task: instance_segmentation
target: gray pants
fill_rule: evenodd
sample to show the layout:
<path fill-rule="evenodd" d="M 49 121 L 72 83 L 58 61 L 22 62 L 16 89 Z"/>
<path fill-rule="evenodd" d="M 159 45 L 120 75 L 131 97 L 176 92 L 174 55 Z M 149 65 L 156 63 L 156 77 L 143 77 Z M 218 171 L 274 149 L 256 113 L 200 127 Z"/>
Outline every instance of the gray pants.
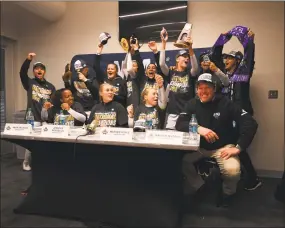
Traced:
<path fill-rule="evenodd" d="M 226 160 L 226 159 L 220 157 L 222 147 L 221 149 L 210 151 L 202 149 L 199 149 L 199 151 L 191 153 L 187 153 L 183 158 L 182 170 L 185 177 L 184 190 L 184 194 L 192 194 L 196 192 L 204 183 L 203 179 L 201 177 L 197 172 L 193 164 L 195 162 L 204 157 L 210 157 L 215 158 L 219 166 L 223 181 L 223 193 L 228 195 L 232 195 L 236 192 L 237 184 L 240 179 L 240 162 L 238 156 L 233 156 Z M 227 145 L 224 147 L 231 147 L 235 145 Z"/>

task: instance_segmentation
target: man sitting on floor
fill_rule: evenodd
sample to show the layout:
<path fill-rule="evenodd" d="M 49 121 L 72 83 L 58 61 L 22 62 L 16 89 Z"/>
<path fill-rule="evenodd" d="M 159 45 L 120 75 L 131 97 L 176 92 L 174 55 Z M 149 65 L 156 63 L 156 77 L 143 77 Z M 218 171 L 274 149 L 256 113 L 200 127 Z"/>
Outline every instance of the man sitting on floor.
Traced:
<path fill-rule="evenodd" d="M 186 104 L 184 112 L 180 114 L 175 128 L 179 131 L 189 132 L 189 124 L 192 114 L 195 114 L 198 122 L 198 132 L 201 136 L 199 151 L 185 154 L 183 161 L 183 173 L 185 177 L 185 193 L 192 195 L 203 186 L 204 182 L 195 170 L 193 163 L 204 157 L 212 157 L 216 159 L 220 169 L 223 181 L 222 191 L 218 199 L 218 206 L 228 206 L 233 196 L 236 192 L 237 184 L 240 178 L 240 163 L 238 154 L 249 146 L 255 135 L 258 125 L 252 116 L 235 104 L 228 98 L 219 94 L 215 94 L 215 84 L 210 73 L 205 73 L 199 76 L 197 83 L 197 94 L 198 98 L 193 98 Z M 234 121 L 240 125 L 239 137 L 236 143 L 235 132 L 232 123 Z"/>

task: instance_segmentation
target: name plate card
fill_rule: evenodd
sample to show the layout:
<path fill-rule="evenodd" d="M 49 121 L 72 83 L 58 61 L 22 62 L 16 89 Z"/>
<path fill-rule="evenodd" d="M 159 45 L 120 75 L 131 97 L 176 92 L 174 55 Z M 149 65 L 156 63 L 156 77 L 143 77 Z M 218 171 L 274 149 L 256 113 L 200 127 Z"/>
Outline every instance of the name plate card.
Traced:
<path fill-rule="evenodd" d="M 12 123 L 6 123 L 5 126 L 4 130 L 4 134 L 19 135 L 31 134 L 32 132 L 32 126 L 29 124 L 20 124 L 16 123 L 18 124 Z"/>
<path fill-rule="evenodd" d="M 150 143 L 167 144 L 182 144 L 183 140 L 183 132 L 174 131 L 152 130 L 147 130 L 146 133 L 146 141 Z"/>
<path fill-rule="evenodd" d="M 115 141 L 132 141 L 133 135 L 133 129 L 131 128 L 122 128 L 106 127 L 102 127 L 98 129 L 99 131 L 100 140 Z"/>
<path fill-rule="evenodd" d="M 44 125 L 42 128 L 41 136 L 48 137 L 67 137 L 69 133 L 70 126 L 60 125 Z"/>

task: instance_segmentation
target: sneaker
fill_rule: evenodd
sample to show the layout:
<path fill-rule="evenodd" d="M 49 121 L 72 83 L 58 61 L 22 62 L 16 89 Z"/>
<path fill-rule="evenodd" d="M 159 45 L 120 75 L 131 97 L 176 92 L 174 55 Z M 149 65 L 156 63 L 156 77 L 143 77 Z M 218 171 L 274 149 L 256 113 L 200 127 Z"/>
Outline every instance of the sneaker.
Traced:
<path fill-rule="evenodd" d="M 256 178 L 254 181 L 250 180 L 245 182 L 245 186 L 244 189 L 248 191 L 252 191 L 256 189 L 262 185 L 262 182 L 258 179 L 260 178 Z"/>
<path fill-rule="evenodd" d="M 31 171 L 31 167 L 30 167 L 29 163 L 25 162 L 23 162 L 23 170 L 26 171 Z"/>

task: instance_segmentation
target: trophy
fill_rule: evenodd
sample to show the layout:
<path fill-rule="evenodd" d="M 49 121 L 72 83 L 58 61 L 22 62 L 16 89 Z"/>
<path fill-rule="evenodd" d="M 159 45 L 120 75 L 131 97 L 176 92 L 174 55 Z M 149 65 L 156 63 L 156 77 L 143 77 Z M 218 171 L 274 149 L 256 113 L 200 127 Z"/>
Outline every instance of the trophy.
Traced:
<path fill-rule="evenodd" d="M 192 24 L 186 23 L 179 36 L 177 40 L 174 44 L 175 47 L 182 48 L 188 48 L 190 45 L 190 43 L 186 42 L 188 36 L 189 38 L 192 27 Z"/>
<path fill-rule="evenodd" d="M 109 38 L 110 40 L 111 36 L 109 33 L 104 32 L 99 35 L 99 39 L 101 43 L 101 45 L 103 45 L 107 44 Z"/>
<path fill-rule="evenodd" d="M 130 48 L 129 41 L 128 43 L 127 39 L 123 38 L 121 38 L 120 44 L 123 49 L 125 52 L 129 52 Z"/>

